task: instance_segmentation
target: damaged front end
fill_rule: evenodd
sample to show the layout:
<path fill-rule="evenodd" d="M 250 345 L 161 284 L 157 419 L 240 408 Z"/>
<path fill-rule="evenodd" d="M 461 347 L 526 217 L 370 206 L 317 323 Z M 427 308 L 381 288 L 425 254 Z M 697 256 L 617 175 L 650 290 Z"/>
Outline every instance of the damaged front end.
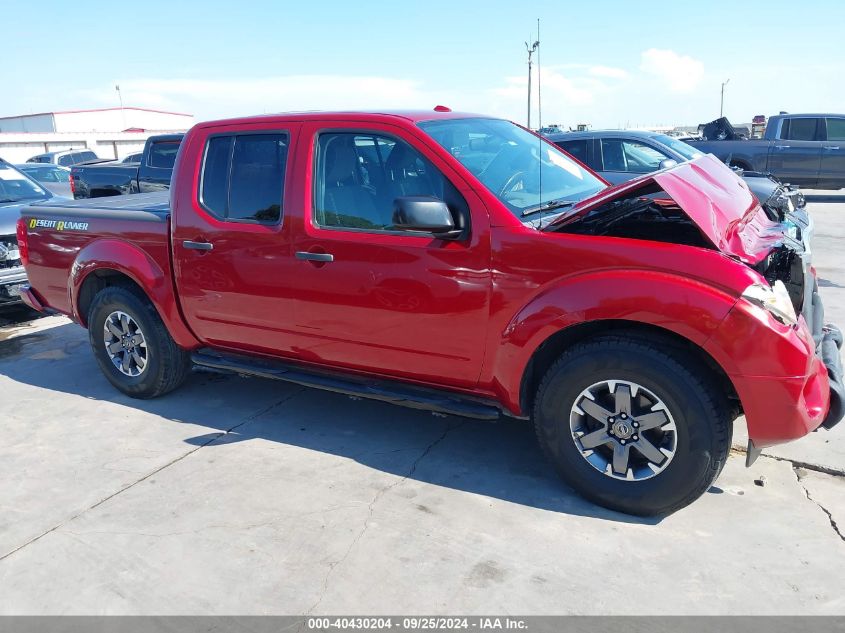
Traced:
<path fill-rule="evenodd" d="M 830 407 L 821 425 L 829 429 L 845 415 L 845 387 L 839 351 L 842 345 L 842 335 L 836 326 L 825 323 L 824 312 L 812 260 L 813 220 L 806 211 L 803 198 L 799 193 L 764 175 L 759 176 L 760 183 L 741 179 L 714 157 L 705 157 L 610 188 L 576 205 L 568 212 L 554 219 L 541 230 L 578 234 L 656 241 L 717 250 L 757 271 L 764 279 L 748 288 L 742 297 L 765 309 L 778 321 L 793 328 L 801 327 L 800 320 L 804 320 L 815 345 L 815 353 L 827 370 L 830 389 Z"/>

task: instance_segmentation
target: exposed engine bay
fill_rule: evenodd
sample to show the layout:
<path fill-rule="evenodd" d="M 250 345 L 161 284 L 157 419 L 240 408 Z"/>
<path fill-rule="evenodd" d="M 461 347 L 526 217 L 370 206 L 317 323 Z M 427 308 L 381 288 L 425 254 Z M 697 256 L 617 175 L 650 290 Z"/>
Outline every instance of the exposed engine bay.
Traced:
<path fill-rule="evenodd" d="M 684 210 L 655 182 L 636 190 L 635 195 L 615 199 L 592 209 L 586 214 L 565 219 L 550 228 L 555 231 L 575 234 L 604 236 L 647 240 L 714 249 L 713 244 Z M 812 289 L 804 287 L 810 264 L 809 242 L 812 224 L 806 211 L 804 198 L 800 192 L 782 184 L 768 175 L 746 173 L 744 178 L 760 201 L 767 218 L 780 224 L 778 228 L 779 242 L 763 260 L 753 266 L 772 286 L 780 280 L 787 289 L 796 313 L 800 313 L 812 299 Z"/>
<path fill-rule="evenodd" d="M 558 231 L 576 234 L 631 238 L 673 243 L 708 248 L 713 248 L 690 217 L 655 183 L 647 188 L 638 190 L 636 197 L 628 197 L 614 200 L 592 210 L 582 217 L 575 217 L 572 222 L 563 223 L 556 227 Z"/>

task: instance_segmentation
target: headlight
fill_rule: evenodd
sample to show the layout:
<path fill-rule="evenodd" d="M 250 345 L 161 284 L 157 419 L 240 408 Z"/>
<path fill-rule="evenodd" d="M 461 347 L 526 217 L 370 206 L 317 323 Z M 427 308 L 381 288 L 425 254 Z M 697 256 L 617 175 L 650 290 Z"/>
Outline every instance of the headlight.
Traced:
<path fill-rule="evenodd" d="M 748 301 L 766 310 L 775 318 L 783 324 L 791 326 L 797 324 L 797 316 L 789 294 L 783 283 L 777 280 L 772 287 L 762 284 L 752 284 L 742 293 L 742 297 Z"/>

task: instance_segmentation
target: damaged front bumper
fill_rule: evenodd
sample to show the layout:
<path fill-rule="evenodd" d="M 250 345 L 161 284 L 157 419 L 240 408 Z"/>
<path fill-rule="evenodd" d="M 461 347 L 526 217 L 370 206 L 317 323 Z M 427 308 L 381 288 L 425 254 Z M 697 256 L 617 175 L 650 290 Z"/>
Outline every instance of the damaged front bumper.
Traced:
<path fill-rule="evenodd" d="M 825 322 L 824 310 L 812 261 L 811 243 L 814 231 L 813 219 L 803 211 L 789 214 L 784 225 L 793 227 L 791 234 L 785 232 L 781 243 L 758 268 L 770 284 L 780 280 L 788 287 L 798 318 L 798 325 L 790 326 L 777 322 L 767 313 L 739 300 L 709 343 L 729 352 L 736 365 L 729 373 L 745 414 L 749 433 L 747 465 L 751 464 L 764 448 L 798 439 L 819 428 L 832 428 L 845 416 L 845 388 L 840 350 L 844 337 L 837 326 Z"/>
<path fill-rule="evenodd" d="M 840 351 L 843 343 L 843 336 L 839 328 L 830 323 L 822 327 L 820 342 L 816 348 L 815 361 L 812 365 L 813 370 L 805 379 L 799 380 L 800 392 L 788 389 L 793 379 L 769 379 L 765 381 L 739 381 L 745 383 L 746 396 L 752 399 L 748 406 L 744 403 L 746 418 L 767 415 L 779 415 L 786 425 L 778 425 L 786 429 L 786 437 L 755 437 L 750 430 L 746 454 L 746 467 L 752 466 L 765 447 L 793 440 L 820 428 L 831 429 L 840 422 L 845 414 L 845 384 L 843 380 L 843 368 Z M 765 405 L 752 404 L 765 386 L 765 382 L 769 382 L 767 390 L 771 400 Z M 819 418 L 813 414 L 826 394 L 827 409 L 819 424 Z M 749 392 L 758 392 L 754 396 Z"/>

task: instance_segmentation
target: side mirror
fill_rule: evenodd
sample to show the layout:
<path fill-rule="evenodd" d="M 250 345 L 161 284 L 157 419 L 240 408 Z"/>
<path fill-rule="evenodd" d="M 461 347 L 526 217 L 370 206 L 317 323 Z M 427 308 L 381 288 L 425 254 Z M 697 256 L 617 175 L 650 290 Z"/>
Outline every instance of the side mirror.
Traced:
<path fill-rule="evenodd" d="M 662 159 L 659 164 L 658 167 L 660 170 L 669 168 L 678 165 L 677 161 L 673 159 Z"/>
<path fill-rule="evenodd" d="M 393 224 L 396 229 L 433 233 L 438 239 L 456 239 L 462 235 L 463 231 L 456 227 L 451 213 L 446 203 L 436 197 L 428 196 L 407 196 L 394 199 Z"/>

